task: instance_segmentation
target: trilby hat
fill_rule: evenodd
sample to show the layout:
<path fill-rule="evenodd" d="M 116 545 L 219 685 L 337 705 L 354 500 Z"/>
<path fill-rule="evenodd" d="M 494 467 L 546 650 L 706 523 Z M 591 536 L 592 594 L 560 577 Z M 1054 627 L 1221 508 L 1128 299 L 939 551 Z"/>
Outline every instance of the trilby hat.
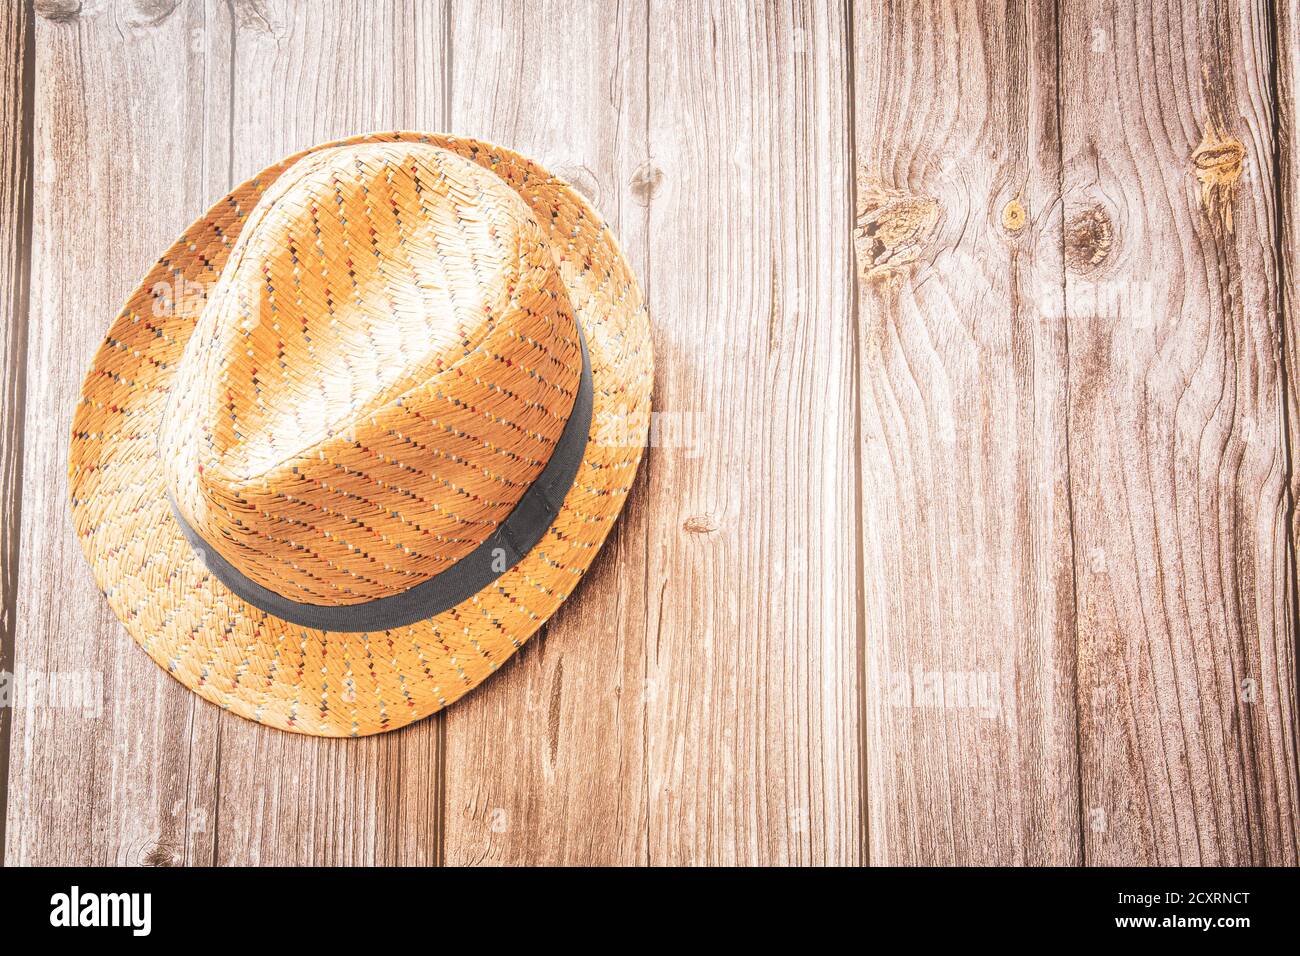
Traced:
<path fill-rule="evenodd" d="M 573 188 L 511 150 L 466 138 L 398 132 L 357 136 L 306 150 L 270 167 L 217 202 L 173 244 L 128 298 L 85 378 L 72 430 L 69 473 L 75 531 L 101 589 L 131 637 L 168 673 L 205 698 L 241 716 L 284 730 L 328 736 L 360 736 L 404 726 L 456 700 L 500 667 L 570 595 L 611 529 L 632 484 L 648 434 L 652 372 L 650 328 L 637 282 L 610 229 Z"/>

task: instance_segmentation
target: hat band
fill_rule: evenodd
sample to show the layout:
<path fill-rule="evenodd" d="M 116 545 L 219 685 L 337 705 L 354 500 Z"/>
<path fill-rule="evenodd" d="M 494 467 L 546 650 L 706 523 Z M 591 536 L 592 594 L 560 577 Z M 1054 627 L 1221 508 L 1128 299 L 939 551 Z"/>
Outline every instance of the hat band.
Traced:
<path fill-rule="evenodd" d="M 354 605 L 327 606 L 295 602 L 257 583 L 229 563 L 183 518 L 169 489 L 167 499 L 185 537 L 209 572 L 238 597 L 270 615 L 300 626 L 334 632 L 364 632 L 385 630 L 410 625 L 444 612 L 479 593 L 521 561 L 539 543 L 554 522 L 574 482 L 585 453 L 593 412 L 592 377 L 586 339 L 575 315 L 581 349 L 582 365 L 579 387 L 569 417 L 546 465 L 502 523 L 474 550 L 444 570 L 405 591 Z"/>

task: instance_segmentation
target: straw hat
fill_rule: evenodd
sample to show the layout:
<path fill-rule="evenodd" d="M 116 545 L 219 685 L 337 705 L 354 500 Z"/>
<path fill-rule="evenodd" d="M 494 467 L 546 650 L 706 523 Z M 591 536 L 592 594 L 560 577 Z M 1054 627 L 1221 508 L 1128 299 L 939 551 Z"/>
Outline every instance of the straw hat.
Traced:
<path fill-rule="evenodd" d="M 605 224 L 574 189 L 512 151 L 465 138 L 400 132 L 360 136 L 316 147 L 275 164 L 219 201 L 162 256 L 118 314 L 84 381 L 70 448 L 70 483 L 75 530 L 101 589 L 131 636 L 174 678 L 231 712 L 283 730 L 330 736 L 359 736 L 400 727 L 452 703 L 499 668 L 570 594 L 604 542 L 631 487 L 648 433 L 652 364 L 649 323 L 628 262 Z"/>

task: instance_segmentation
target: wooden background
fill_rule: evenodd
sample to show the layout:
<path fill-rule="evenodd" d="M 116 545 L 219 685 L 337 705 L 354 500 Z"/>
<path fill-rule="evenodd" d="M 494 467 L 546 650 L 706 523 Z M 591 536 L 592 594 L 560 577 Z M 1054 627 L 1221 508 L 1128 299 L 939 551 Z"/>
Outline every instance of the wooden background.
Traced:
<path fill-rule="evenodd" d="M 1287 316 L 1297 307 L 1300 39 L 1296 1 L 1248 2 L 646 2 L 39 0 L 0 11 L 0 364 L 0 587 L 4 669 L 103 675 L 103 714 L 31 705 L 0 711 L 6 864 L 484 863 L 769 864 L 1296 864 L 1298 851 L 1295 469 L 1300 352 Z M 451 710 L 399 732 L 352 742 L 292 737 L 222 713 L 165 676 L 116 626 L 74 542 L 66 509 L 66 439 L 81 377 L 120 302 L 169 241 L 228 188 L 297 148 L 355 132 L 395 128 L 456 131 L 503 143 L 539 159 L 590 197 L 621 236 L 649 297 L 657 356 L 655 443 L 615 535 L 574 599 L 500 674 Z"/>

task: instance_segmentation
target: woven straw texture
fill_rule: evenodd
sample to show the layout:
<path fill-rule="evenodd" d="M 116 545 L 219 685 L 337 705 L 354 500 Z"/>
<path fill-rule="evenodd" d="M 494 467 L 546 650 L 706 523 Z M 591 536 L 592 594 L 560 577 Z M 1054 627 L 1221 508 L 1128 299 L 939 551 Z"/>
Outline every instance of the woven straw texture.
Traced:
<path fill-rule="evenodd" d="M 563 603 L 592 561 L 626 500 L 648 435 L 652 365 L 649 324 L 634 277 L 610 230 L 572 188 L 510 150 L 465 138 L 400 132 L 353 137 L 294 155 L 235 189 L 185 232 L 128 299 L 86 377 L 71 434 L 70 482 L 75 529 L 102 591 L 130 634 L 169 674 L 224 709 L 283 730 L 330 736 L 359 736 L 401 727 L 452 703 L 495 671 Z M 211 576 L 182 535 L 167 499 L 169 490 L 188 523 L 246 576 L 294 601 L 322 605 L 353 604 L 401 592 L 471 552 L 504 518 L 545 464 L 572 406 L 582 363 L 575 318 L 587 338 L 594 387 L 592 424 L 583 464 L 554 524 L 527 557 L 478 595 L 424 622 L 374 633 L 330 633 L 289 624 L 242 601 Z"/>

